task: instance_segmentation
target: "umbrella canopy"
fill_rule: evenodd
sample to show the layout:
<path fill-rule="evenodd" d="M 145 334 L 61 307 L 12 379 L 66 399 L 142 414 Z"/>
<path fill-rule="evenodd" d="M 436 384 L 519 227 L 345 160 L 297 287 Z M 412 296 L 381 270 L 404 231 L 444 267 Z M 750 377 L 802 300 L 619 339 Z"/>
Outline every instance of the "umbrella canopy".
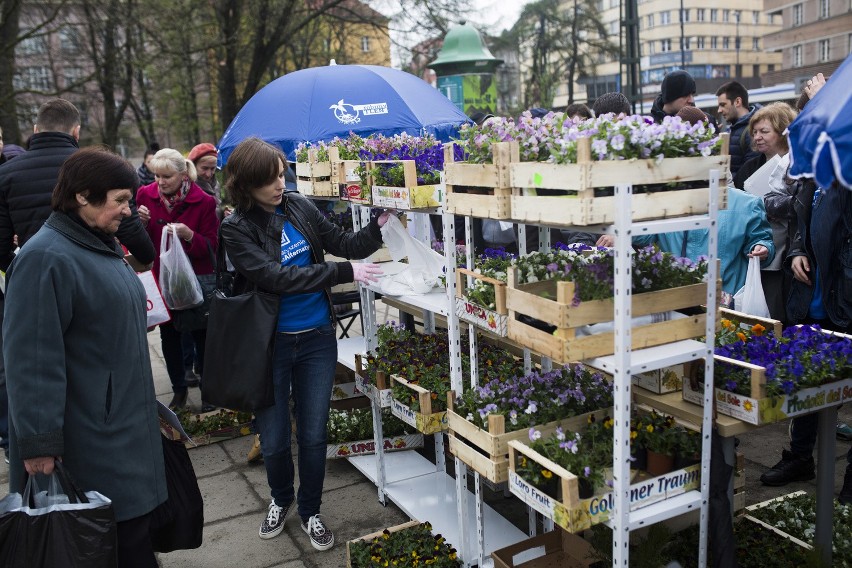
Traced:
<path fill-rule="evenodd" d="M 366 65 L 331 65 L 295 71 L 276 79 L 257 92 L 242 108 L 224 133 L 218 145 L 220 167 L 224 165 L 236 145 L 247 137 L 255 136 L 281 147 L 289 160 L 295 161 L 295 149 L 300 142 L 329 141 L 336 136 L 345 137 L 351 132 L 364 136 L 375 133 L 390 135 L 406 132 L 414 135 L 429 133 L 442 141 L 448 141 L 468 119 L 448 98 L 416 76 L 387 67 Z"/>
<path fill-rule="evenodd" d="M 790 176 L 795 177 L 813 177 L 821 187 L 830 187 L 835 180 L 848 188 L 852 188 L 852 55 L 850 55 L 831 77 L 788 128 L 789 143 L 791 151 L 791 163 Z"/>

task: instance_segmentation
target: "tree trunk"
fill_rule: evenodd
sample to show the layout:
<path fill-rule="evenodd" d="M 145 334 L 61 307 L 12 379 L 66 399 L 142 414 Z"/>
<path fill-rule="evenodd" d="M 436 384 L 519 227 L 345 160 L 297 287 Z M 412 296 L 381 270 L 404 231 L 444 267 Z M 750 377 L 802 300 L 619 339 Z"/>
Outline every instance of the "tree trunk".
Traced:
<path fill-rule="evenodd" d="M 23 142 L 18 121 L 16 100 L 14 95 L 13 80 L 15 72 L 15 47 L 17 43 L 21 5 L 20 0 L 0 0 L 0 128 L 2 128 L 4 141 L 8 143 L 19 143 Z"/>

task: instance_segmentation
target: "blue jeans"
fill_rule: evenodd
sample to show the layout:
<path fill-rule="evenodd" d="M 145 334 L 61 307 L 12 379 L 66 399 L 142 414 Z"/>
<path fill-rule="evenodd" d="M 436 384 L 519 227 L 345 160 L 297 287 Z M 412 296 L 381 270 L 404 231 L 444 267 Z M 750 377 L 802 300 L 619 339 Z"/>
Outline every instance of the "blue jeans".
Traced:
<path fill-rule="evenodd" d="M 300 485 L 297 498 L 298 512 L 303 521 L 320 512 L 326 462 L 327 424 L 337 356 L 337 343 L 335 331 L 331 324 L 316 329 L 296 334 L 276 333 L 273 358 L 273 380 L 275 403 L 272 407 L 257 410 L 255 414 L 271 494 L 278 506 L 286 506 L 294 500 L 294 467 L 291 446 L 290 400 L 292 391 L 297 430 L 298 458 Z"/>

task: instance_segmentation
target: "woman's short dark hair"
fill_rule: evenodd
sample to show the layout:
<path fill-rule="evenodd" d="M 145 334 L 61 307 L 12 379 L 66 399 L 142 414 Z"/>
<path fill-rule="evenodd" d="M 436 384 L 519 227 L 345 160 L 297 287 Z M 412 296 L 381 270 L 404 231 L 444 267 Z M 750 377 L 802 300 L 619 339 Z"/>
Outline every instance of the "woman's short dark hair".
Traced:
<path fill-rule="evenodd" d="M 281 163 L 286 170 L 288 163 L 286 157 L 279 148 L 256 137 L 250 137 L 241 142 L 229 156 L 225 169 L 225 186 L 232 202 L 236 208 L 244 211 L 250 209 L 254 205 L 254 200 L 251 194 L 252 190 L 271 183 L 279 177 Z"/>
<path fill-rule="evenodd" d="M 69 213 L 78 210 L 80 206 L 76 198 L 76 194 L 84 194 L 88 202 L 96 206 L 105 203 L 108 191 L 118 189 L 130 189 L 133 193 L 139 184 L 135 168 L 124 158 L 102 147 L 89 147 L 73 153 L 63 164 L 59 172 L 58 179 L 52 195 L 52 210 Z"/>

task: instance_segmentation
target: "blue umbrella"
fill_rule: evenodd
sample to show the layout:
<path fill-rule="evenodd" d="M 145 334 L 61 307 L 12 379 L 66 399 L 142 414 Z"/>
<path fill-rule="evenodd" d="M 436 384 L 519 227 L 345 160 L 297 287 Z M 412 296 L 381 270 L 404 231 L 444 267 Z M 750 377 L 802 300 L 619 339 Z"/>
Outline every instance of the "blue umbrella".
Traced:
<path fill-rule="evenodd" d="M 218 144 L 220 167 L 224 165 L 236 145 L 247 137 L 255 136 L 281 147 L 290 161 L 295 161 L 295 148 L 302 142 L 329 141 L 336 136 L 347 137 L 352 132 L 364 136 L 375 133 L 390 135 L 406 132 L 415 135 L 431 132 L 438 140 L 447 141 L 457 133 L 459 126 L 470 120 L 447 97 L 414 75 L 387 67 L 367 65 L 331 65 L 297 71 L 278 78 L 261 89 L 246 103 L 228 127 Z"/>
<path fill-rule="evenodd" d="M 849 56 L 831 77 L 788 128 L 791 161 L 790 176 L 795 177 L 813 177 L 820 187 L 829 187 L 836 180 L 842 185 L 852 189 L 852 56 Z"/>

